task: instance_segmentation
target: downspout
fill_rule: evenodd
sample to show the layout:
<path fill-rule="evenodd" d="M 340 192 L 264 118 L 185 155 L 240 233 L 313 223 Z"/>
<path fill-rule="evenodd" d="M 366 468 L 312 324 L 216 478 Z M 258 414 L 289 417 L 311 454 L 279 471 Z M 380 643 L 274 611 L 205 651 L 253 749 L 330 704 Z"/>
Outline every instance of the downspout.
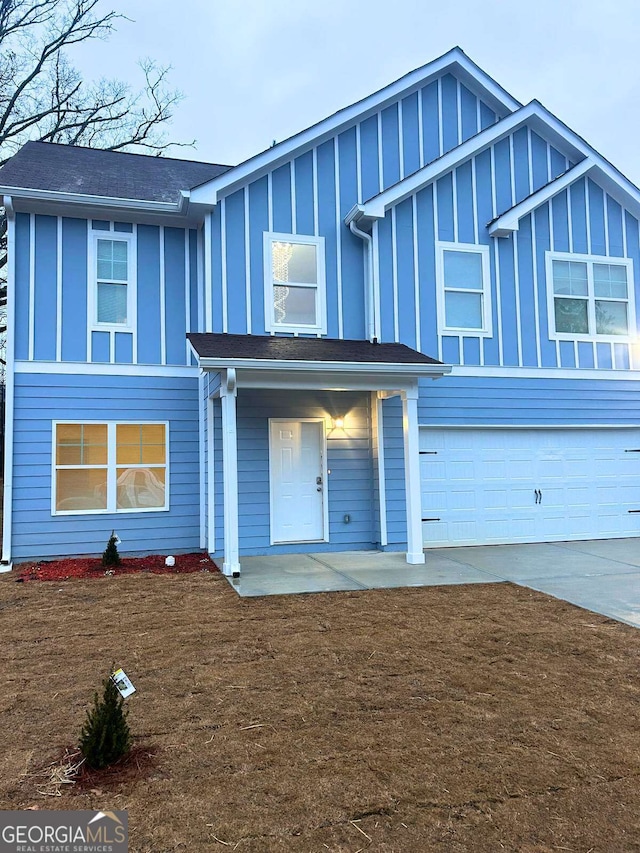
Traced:
<path fill-rule="evenodd" d="M 15 284 L 15 214 L 12 198 L 4 195 L 3 202 L 7 219 L 7 295 L 5 373 L 5 415 L 4 458 L 4 507 L 2 537 L 2 554 L 0 560 L 0 573 L 12 570 L 11 555 L 12 521 L 13 442 L 14 418 L 14 350 Z"/>
<path fill-rule="evenodd" d="M 354 219 L 350 219 L 349 226 L 351 232 L 365 242 L 367 248 L 365 276 L 367 280 L 366 290 L 367 312 L 367 337 L 371 342 L 378 341 L 380 337 L 379 328 L 379 320 L 376 309 L 374 273 L 373 254 L 373 240 L 372 235 L 360 230 L 357 226 Z"/>

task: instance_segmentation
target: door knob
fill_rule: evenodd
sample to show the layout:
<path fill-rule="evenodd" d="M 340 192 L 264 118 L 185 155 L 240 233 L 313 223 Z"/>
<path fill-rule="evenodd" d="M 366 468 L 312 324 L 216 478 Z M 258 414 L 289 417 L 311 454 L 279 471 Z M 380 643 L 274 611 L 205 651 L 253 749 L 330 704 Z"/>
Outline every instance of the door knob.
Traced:
<path fill-rule="evenodd" d="M 317 485 L 321 485 L 322 483 L 322 476 L 317 476 L 316 479 L 316 483 Z"/>

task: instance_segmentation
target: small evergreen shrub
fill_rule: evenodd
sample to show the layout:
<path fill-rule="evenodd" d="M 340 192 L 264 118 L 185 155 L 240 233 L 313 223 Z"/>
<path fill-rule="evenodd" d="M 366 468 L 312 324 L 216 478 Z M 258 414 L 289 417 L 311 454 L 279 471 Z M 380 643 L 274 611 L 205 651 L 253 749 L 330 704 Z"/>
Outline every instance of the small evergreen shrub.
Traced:
<path fill-rule="evenodd" d="M 112 679 L 109 675 L 103 682 L 104 689 L 102 699 L 95 692 L 93 708 L 87 711 L 87 717 L 81 731 L 79 746 L 88 766 L 94 769 L 101 769 L 110 765 L 129 752 L 132 740 L 127 720 L 127 712 L 123 710 L 124 701 Z"/>
<path fill-rule="evenodd" d="M 113 530 L 111 536 L 109 539 L 105 550 L 102 556 L 102 565 L 105 567 L 121 566 L 121 559 L 117 547 L 117 538 Z"/>

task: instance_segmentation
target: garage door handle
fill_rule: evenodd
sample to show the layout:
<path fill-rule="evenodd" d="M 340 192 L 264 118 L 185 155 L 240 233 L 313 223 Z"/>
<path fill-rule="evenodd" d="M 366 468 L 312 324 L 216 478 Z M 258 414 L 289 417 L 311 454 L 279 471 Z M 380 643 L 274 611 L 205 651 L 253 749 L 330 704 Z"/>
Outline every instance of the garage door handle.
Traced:
<path fill-rule="evenodd" d="M 538 504 L 542 502 L 542 493 L 540 490 L 536 489 L 534 490 L 535 498 L 535 503 Z"/>

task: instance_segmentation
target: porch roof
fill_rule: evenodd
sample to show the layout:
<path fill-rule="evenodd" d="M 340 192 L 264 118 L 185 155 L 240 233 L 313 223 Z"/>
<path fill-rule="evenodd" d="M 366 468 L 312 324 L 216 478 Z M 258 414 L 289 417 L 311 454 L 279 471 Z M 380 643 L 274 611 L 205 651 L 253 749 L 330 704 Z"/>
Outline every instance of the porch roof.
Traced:
<path fill-rule="evenodd" d="M 399 373 L 406 375 L 439 375 L 450 372 L 451 367 L 433 358 L 400 343 L 372 343 L 367 340 L 346 340 L 340 339 L 266 336 L 212 333 L 189 333 L 187 337 L 202 368 L 248 367 L 253 369 L 318 370 Z"/>

